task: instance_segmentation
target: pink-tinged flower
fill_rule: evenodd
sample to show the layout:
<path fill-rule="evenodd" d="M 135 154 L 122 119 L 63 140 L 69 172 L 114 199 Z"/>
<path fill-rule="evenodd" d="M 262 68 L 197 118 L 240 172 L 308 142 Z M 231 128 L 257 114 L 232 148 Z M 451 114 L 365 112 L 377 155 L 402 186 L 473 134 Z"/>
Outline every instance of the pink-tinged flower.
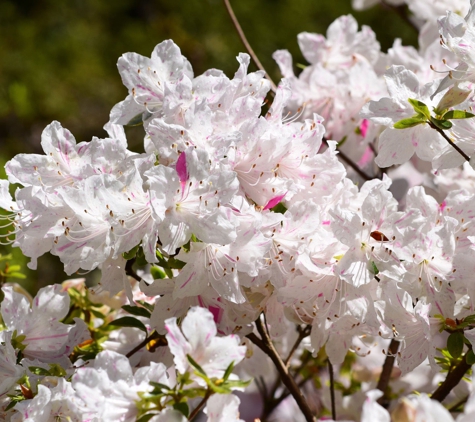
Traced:
<path fill-rule="evenodd" d="M 193 79 L 192 67 L 186 58 L 182 55 L 178 46 L 172 40 L 166 40 L 155 47 L 150 58 L 134 53 L 124 54 L 119 60 L 117 65 L 124 84 L 129 90 L 129 94 L 125 100 L 117 104 L 111 111 L 111 121 L 118 124 L 125 125 L 134 120 L 137 116 L 144 121 L 155 115 L 159 115 L 162 110 L 167 87 L 175 85 L 184 78 Z"/>
<path fill-rule="evenodd" d="M 439 402 L 431 399 L 425 394 L 414 394 L 403 398 L 399 402 L 395 407 L 391 413 L 393 420 L 429 421 L 446 422 L 455 422 L 449 411 Z M 468 422 L 474 420 L 472 419 L 464 420 L 461 414 L 457 419 L 457 422 Z"/>
<path fill-rule="evenodd" d="M 63 378 L 57 378 L 57 385 L 51 389 L 44 385 L 38 385 L 38 392 L 33 399 L 21 401 L 16 404 L 15 409 L 17 412 L 11 419 L 12 422 L 45 422 L 65 420 L 72 422 L 92 421 L 91 416 L 95 413 L 89 409 L 85 408 L 84 403 L 76 396 L 75 392 L 70 383 Z"/>
<path fill-rule="evenodd" d="M 429 109 L 436 107 L 439 96 L 434 101 L 430 97 L 435 91 L 438 83 L 428 83 L 420 88 L 419 81 L 416 75 L 402 66 L 392 66 L 385 74 L 386 83 L 390 97 L 385 97 L 377 101 L 371 101 L 364 106 L 360 114 L 363 118 L 369 119 L 377 123 L 388 127 L 381 134 L 379 140 L 379 153 L 375 162 L 381 167 L 385 167 L 406 162 L 415 154 L 424 161 L 432 161 L 446 147 L 446 140 L 425 122 L 406 129 L 396 129 L 392 126 L 400 120 L 413 117 L 416 113 L 407 99 L 416 99 L 426 104 Z"/>
<path fill-rule="evenodd" d="M 15 333 L 14 340 L 24 347 L 23 354 L 26 358 L 35 359 L 45 362 L 56 362 L 62 357 L 70 354 L 75 346 L 90 337 L 85 323 L 77 319 L 74 326 L 63 324 L 59 321 L 65 317 L 69 310 L 69 295 L 63 291 L 61 285 L 53 285 L 40 289 L 31 306 L 26 297 L 15 292 L 11 286 L 2 287 L 5 297 L 0 307 L 3 320 L 8 331 Z"/>
<path fill-rule="evenodd" d="M 174 409 L 168 408 L 163 410 L 160 414 L 153 417 L 148 421 L 150 422 L 187 422 L 188 420 L 182 413 Z"/>
<path fill-rule="evenodd" d="M 153 168 L 145 173 L 150 185 L 151 205 L 156 214 L 162 217 L 163 221 L 158 227 L 158 234 L 164 251 L 171 254 L 190 239 L 193 234 L 205 243 L 229 244 L 236 239 L 236 223 L 231 211 L 226 205 L 237 191 L 238 185 L 235 173 L 230 171 L 223 170 L 211 171 L 208 154 L 204 151 L 191 148 L 183 153 L 183 157 L 178 164 L 178 168 L 174 169 L 160 165 Z"/>
<path fill-rule="evenodd" d="M 384 285 L 382 300 L 374 302 L 381 316 L 381 325 L 380 329 L 381 335 L 385 338 L 394 338 L 400 341 L 401 345 L 397 360 L 399 367 L 403 374 L 407 374 L 417 367 L 427 358 L 432 359 L 435 353 L 435 347 L 432 341 L 434 336 L 438 329 L 438 324 L 433 321 L 429 316 L 431 305 L 422 300 L 414 306 L 413 301 L 409 294 L 405 291 L 396 287 L 393 283 L 389 282 Z"/>
<path fill-rule="evenodd" d="M 9 391 L 15 384 L 18 379 L 21 378 L 25 371 L 23 367 L 17 364 L 17 356 L 11 343 L 12 333 L 7 331 L 0 332 L 0 397 Z"/>
<path fill-rule="evenodd" d="M 187 357 L 188 355 L 192 357 L 194 361 L 198 363 L 210 378 L 221 378 L 229 365 L 233 362 L 237 364 L 244 358 L 246 350 L 245 346 L 239 346 L 240 340 L 239 336 L 235 335 L 231 335 L 224 337 L 216 337 L 217 332 L 216 325 L 213 319 L 213 315 L 209 310 L 198 307 L 194 307 L 189 310 L 187 315 L 183 320 L 180 331 L 177 325 L 177 318 L 172 318 L 165 320 L 166 335 L 169 347 L 174 356 L 174 360 L 177 370 L 182 374 L 188 371 L 193 372 L 193 369 L 189 363 Z M 195 377 L 198 384 L 203 384 L 204 382 L 201 378 Z"/>
<path fill-rule="evenodd" d="M 377 403 L 377 399 L 384 394 L 379 390 L 371 390 L 366 393 L 367 396 L 365 401 L 364 401 L 361 418 L 361 422 L 376 422 L 374 421 L 383 422 L 390 422 L 391 418 L 387 410 Z"/>
<path fill-rule="evenodd" d="M 204 411 L 205 414 L 207 414 L 208 418 L 207 422 L 245 422 L 239 418 L 239 413 L 238 409 L 240 402 L 239 398 L 236 396 L 231 394 L 227 395 L 219 394 L 215 394 L 207 401 L 207 405 Z"/>
<path fill-rule="evenodd" d="M 149 366 L 139 368 L 134 374 L 128 359 L 124 356 L 111 351 L 103 351 L 97 355 L 92 367 L 83 367 L 78 369 L 72 380 L 72 385 L 77 395 L 98 420 L 108 422 L 135 422 L 138 412 L 136 401 L 140 400 L 139 393 L 152 391 L 153 387 L 149 384 L 152 381 L 168 385 L 168 380 L 165 366 L 161 363 L 153 363 Z"/>

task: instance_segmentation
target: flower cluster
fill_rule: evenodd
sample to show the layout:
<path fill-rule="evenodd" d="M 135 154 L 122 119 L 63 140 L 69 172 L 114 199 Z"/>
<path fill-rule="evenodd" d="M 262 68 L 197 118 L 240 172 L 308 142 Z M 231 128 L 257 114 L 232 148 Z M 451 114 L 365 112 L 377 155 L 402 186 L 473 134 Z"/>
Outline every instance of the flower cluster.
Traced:
<path fill-rule="evenodd" d="M 249 341 L 279 362 L 276 352 L 289 356 L 276 367 L 286 375 L 294 353 L 317 361 L 323 350 L 332 365 L 346 365 L 350 351 L 363 358 L 376 349 L 394 355 L 402 377 L 428 363 L 433 371 L 451 370 L 462 361 L 469 366 L 475 363 L 475 291 L 472 277 L 475 270 L 475 187 L 472 170 L 475 166 L 475 123 L 473 111 L 475 62 L 473 10 L 463 1 L 464 19 L 455 3 L 436 5 L 407 0 L 410 9 L 422 22 L 419 51 L 398 41 L 384 54 L 370 27 L 360 29 L 352 16 L 342 16 L 331 25 L 326 36 L 302 32 L 297 39 L 308 66 L 296 77 L 289 52 L 280 50 L 273 55 L 283 75 L 268 109 L 271 86 L 263 71 L 248 73 L 249 55 L 238 55 L 238 69 L 232 79 L 215 68 L 195 77 L 191 65 L 171 39 L 156 46 L 150 58 L 129 52 L 119 59 L 118 68 L 129 95 L 112 109 L 106 128 L 109 138 L 78 143 L 57 121 L 50 124 L 41 135 L 44 155 L 20 154 L 5 165 L 9 181 L 0 181 L 0 205 L 11 214 L 15 245 L 30 259 L 30 268 L 36 268 L 38 257 L 47 252 L 59 256 L 67 274 L 101 268 L 102 276 L 96 295 L 106 291 L 111 297 L 123 291 L 130 302 L 122 308 L 132 314 L 108 323 L 137 331 L 106 332 L 107 341 L 91 355 L 74 356 L 105 318 L 89 326 L 77 318 L 75 325 L 61 323 L 70 309 L 68 297 L 58 286 L 40 290 L 31 307 L 26 299 L 7 286 L 1 310 L 5 328 L 0 335 L 0 394 L 10 393 L 18 383 L 30 391 L 15 405 L 11 421 L 65 416 L 73 420 L 129 420 L 148 415 L 154 421 L 183 420 L 191 414 L 185 401 L 204 396 L 209 421 L 238 420 L 238 397 L 221 395 L 243 386 L 231 371 L 247 354 L 249 359 L 239 370 L 260 377 L 262 392 L 276 374 L 252 362 L 266 359 Z M 168 356 L 135 356 L 139 369 L 134 371 L 124 351 L 124 338 L 144 331 L 149 342 L 166 339 Z M 408 397 L 394 412 L 451 419 L 426 396 Z M 375 385 L 367 385 L 362 420 L 389 420 L 389 414 L 376 403 Z M 123 126 L 142 125 L 145 132 L 143 153 L 129 151 Z M 50 364 L 59 364 L 70 380 L 51 371 Z M 436 71 L 441 62 L 448 70 L 445 79 Z M 8 183 L 20 184 L 12 199 Z M 173 355 L 173 372 L 162 364 Z M 354 1 L 358 9 L 372 2 Z M 470 418 L 471 400 L 463 418 Z M 387 352 L 389 340 L 397 351 Z"/>

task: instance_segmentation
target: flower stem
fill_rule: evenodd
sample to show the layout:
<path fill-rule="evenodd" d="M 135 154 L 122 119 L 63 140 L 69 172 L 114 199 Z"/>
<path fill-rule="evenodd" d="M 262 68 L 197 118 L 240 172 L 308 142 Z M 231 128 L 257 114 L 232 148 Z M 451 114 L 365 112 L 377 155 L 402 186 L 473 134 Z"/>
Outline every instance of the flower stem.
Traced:
<path fill-rule="evenodd" d="M 356 172 L 363 180 L 367 181 L 372 180 L 372 177 L 371 177 L 358 167 L 358 165 L 351 160 L 348 156 L 339 149 L 338 150 L 338 154 L 337 156 Z M 323 139 L 326 145 L 328 146 L 327 138 L 326 140 L 325 138 Z"/>
<path fill-rule="evenodd" d="M 198 414 L 202 408 L 206 403 L 209 398 L 212 394 L 212 392 L 209 388 L 201 401 L 193 411 L 190 415 L 188 419 L 191 422 Z"/>
<path fill-rule="evenodd" d="M 290 392 L 304 415 L 307 422 L 315 422 L 316 420 L 306 400 L 302 394 L 297 384 L 293 378 L 289 373 L 288 369 L 277 352 L 270 338 L 267 333 L 261 318 L 259 318 L 255 321 L 256 327 L 261 337 L 260 339 L 256 334 L 251 333 L 246 336 L 265 353 L 268 355 L 274 364 L 281 378 L 283 383 Z"/>
<path fill-rule="evenodd" d="M 434 129 L 456 150 L 465 160 L 469 162 L 470 161 L 470 157 L 462 150 L 446 135 L 444 131 L 429 121 L 427 121 L 430 127 Z"/>
<path fill-rule="evenodd" d="M 153 331 L 150 335 L 145 338 L 142 342 L 129 352 L 125 355 L 128 359 L 144 347 L 150 342 L 156 339 L 161 338 L 159 346 L 163 346 L 168 344 L 165 338 L 166 337 L 162 337 L 156 332 L 158 331 Z"/>
<path fill-rule="evenodd" d="M 245 48 L 251 57 L 256 66 L 265 73 L 265 76 L 268 80 L 270 82 L 272 91 L 275 93 L 277 88 L 275 84 L 268 74 L 257 56 L 248 41 L 236 16 L 235 15 L 229 0 L 224 0 L 224 3 L 230 17 L 243 44 Z"/>
<path fill-rule="evenodd" d="M 328 367 L 330 382 L 330 386 L 331 406 L 332 418 L 335 422 L 336 420 L 336 411 L 335 394 L 334 375 L 333 366 L 330 361 L 330 359 L 328 359 Z"/>
<path fill-rule="evenodd" d="M 431 396 L 431 399 L 441 402 L 445 399 L 454 387 L 460 382 L 463 377 L 472 366 L 467 363 L 464 355 L 462 359 L 454 369 L 448 373 L 447 377 Z"/>
<path fill-rule="evenodd" d="M 377 402 L 385 408 L 389 407 L 389 401 L 387 395 L 387 389 L 389 385 L 390 378 L 399 346 L 399 341 L 392 339 L 389 345 L 388 350 L 385 361 L 383 365 L 381 374 L 376 388 L 383 392 L 383 396 L 380 397 Z"/>

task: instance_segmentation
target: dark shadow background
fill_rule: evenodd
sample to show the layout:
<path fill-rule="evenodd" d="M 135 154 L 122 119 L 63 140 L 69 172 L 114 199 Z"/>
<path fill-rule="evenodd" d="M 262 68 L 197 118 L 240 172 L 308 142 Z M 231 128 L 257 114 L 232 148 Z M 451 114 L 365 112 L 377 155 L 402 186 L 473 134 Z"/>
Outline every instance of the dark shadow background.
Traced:
<path fill-rule="evenodd" d="M 53 120 L 58 120 L 75 135 L 78 142 L 106 135 L 102 128 L 108 120 L 110 108 L 128 95 L 116 68 L 117 58 L 129 50 L 149 57 L 156 44 L 168 38 L 175 40 L 191 63 L 197 76 L 212 67 L 222 69 L 231 77 L 237 68 L 236 56 L 243 48 L 221 0 L 117 0 L 111 1 L 89 0 L 0 0 L 0 161 L 4 178 L 3 164 L 17 153 L 41 153 L 40 136 L 43 128 Z M 234 9 L 249 40 L 266 69 L 277 82 L 280 75 L 271 55 L 276 49 L 288 49 L 294 57 L 294 63 L 305 63 L 297 44 L 297 33 L 305 31 L 325 34 L 330 23 L 340 15 L 352 13 L 361 25 L 369 25 L 375 32 L 384 52 L 392 45 L 394 38 L 402 38 L 404 44 L 417 45 L 417 33 L 398 15 L 380 5 L 363 12 L 353 12 L 350 0 L 233 0 Z M 28 272 L 29 288 L 33 291 L 44 285 L 62 281 L 66 276 L 58 259 L 49 256 L 39 259 L 38 272 Z M 144 132 L 141 128 L 127 129 L 131 148 L 139 151 Z"/>

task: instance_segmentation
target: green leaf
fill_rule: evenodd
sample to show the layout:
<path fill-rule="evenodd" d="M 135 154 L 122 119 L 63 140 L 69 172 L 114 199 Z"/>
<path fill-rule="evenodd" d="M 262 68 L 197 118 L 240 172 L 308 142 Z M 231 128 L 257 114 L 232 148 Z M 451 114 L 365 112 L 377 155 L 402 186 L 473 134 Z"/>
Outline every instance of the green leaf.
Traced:
<path fill-rule="evenodd" d="M 463 119 L 475 117 L 475 115 L 471 113 L 461 110 L 451 110 L 444 114 L 443 117 L 444 120 L 459 119 Z"/>
<path fill-rule="evenodd" d="M 468 322 L 470 323 L 475 322 L 475 313 L 474 315 L 470 315 L 464 318 L 464 322 Z"/>
<path fill-rule="evenodd" d="M 147 334 L 147 330 L 144 324 L 139 320 L 135 318 L 131 317 L 123 317 L 109 323 L 110 326 L 123 327 L 133 327 L 138 328 L 143 331 Z"/>
<path fill-rule="evenodd" d="M 465 357 L 466 361 L 466 363 L 470 365 L 474 365 L 475 363 L 475 352 L 474 354 L 473 350 L 469 350 Z"/>
<path fill-rule="evenodd" d="M 11 409 L 19 402 L 23 400 L 25 400 L 25 399 L 22 395 L 23 399 L 19 398 L 12 398 L 12 400 L 5 409 L 5 411 L 7 411 Z"/>
<path fill-rule="evenodd" d="M 457 331 L 450 334 L 447 340 L 447 348 L 449 352 L 453 358 L 457 358 L 461 356 L 462 352 L 463 352 L 464 342 L 463 340 L 464 336 L 462 332 Z"/>
<path fill-rule="evenodd" d="M 38 367 L 32 366 L 28 368 L 33 374 L 41 376 L 51 376 L 51 375 L 50 371 L 40 367 Z"/>
<path fill-rule="evenodd" d="M 234 362 L 233 360 L 227 368 L 223 376 L 223 380 L 226 381 L 228 381 L 227 380 L 231 374 L 234 367 Z"/>
<path fill-rule="evenodd" d="M 59 364 L 53 363 L 54 364 L 49 364 L 50 370 L 49 369 L 50 375 L 60 377 L 66 377 L 67 374 L 65 370 Z"/>
<path fill-rule="evenodd" d="M 371 267 L 370 271 L 375 275 L 378 275 L 379 274 L 379 270 L 374 262 L 375 261 L 371 261 Z"/>
<path fill-rule="evenodd" d="M 155 414 L 148 414 L 143 416 L 136 420 L 138 421 L 135 422 L 147 422 L 155 416 Z"/>
<path fill-rule="evenodd" d="M 140 113 L 131 119 L 125 126 L 138 126 L 143 124 L 143 113 Z"/>
<path fill-rule="evenodd" d="M 22 273 L 17 272 L 14 272 L 6 274 L 7 277 L 11 278 L 26 279 L 26 275 Z"/>
<path fill-rule="evenodd" d="M 94 309 L 89 309 L 89 312 L 94 315 L 94 317 L 101 319 L 104 319 L 105 317 L 105 315 L 99 311 L 98 311 Z"/>
<path fill-rule="evenodd" d="M 124 252 L 122 255 L 124 259 L 129 260 L 135 258 L 137 254 L 138 248 L 139 250 L 140 245 L 137 245 L 129 251 L 128 252 Z"/>
<path fill-rule="evenodd" d="M 177 259 L 173 258 L 175 257 L 170 257 L 168 261 L 169 268 L 177 269 L 181 269 L 184 267 L 186 263 Z"/>
<path fill-rule="evenodd" d="M 346 136 L 344 137 L 343 138 L 343 139 L 337 143 L 337 148 L 339 148 L 346 142 L 347 138 L 347 136 Z"/>
<path fill-rule="evenodd" d="M 154 280 L 159 279 L 163 279 L 167 278 L 167 275 L 165 271 L 161 268 L 157 266 L 152 266 L 150 270 L 152 276 Z"/>
<path fill-rule="evenodd" d="M 418 115 L 418 116 L 410 118 L 403 119 L 395 123 L 394 123 L 393 127 L 396 129 L 405 129 L 413 127 L 426 122 L 426 120 L 424 116 Z"/>
<path fill-rule="evenodd" d="M 201 367 L 191 356 L 187 354 L 187 358 L 190 365 L 194 367 L 198 373 L 199 373 L 207 379 L 208 378 L 206 373 Z"/>
<path fill-rule="evenodd" d="M 237 380 L 227 381 L 222 385 L 230 389 L 243 388 L 247 388 L 245 387 L 249 386 L 252 381 L 252 379 L 245 381 L 241 380 Z"/>
<path fill-rule="evenodd" d="M 149 310 L 146 309 L 141 307 L 128 305 L 124 305 L 123 307 L 122 305 L 122 309 L 131 314 L 136 316 L 140 316 L 148 318 L 150 318 L 151 314 Z"/>
<path fill-rule="evenodd" d="M 152 381 L 150 381 L 149 384 L 154 387 L 161 390 L 169 391 L 170 389 L 170 387 L 164 384 Z"/>
<path fill-rule="evenodd" d="M 439 128 L 439 129 L 444 130 L 450 129 L 452 127 L 452 123 L 449 121 L 443 120 L 439 120 L 432 117 L 431 116 L 430 120 L 433 124 Z"/>
<path fill-rule="evenodd" d="M 219 386 L 213 383 L 210 383 L 210 388 L 212 389 L 214 393 L 221 394 L 229 394 L 233 391 L 232 390 L 223 384 L 224 385 L 219 385 Z"/>
<path fill-rule="evenodd" d="M 426 104 L 418 100 L 414 99 L 408 99 L 408 101 L 413 107 L 416 112 L 416 113 L 420 114 L 424 116 L 428 119 L 431 117 L 430 112 Z"/>
<path fill-rule="evenodd" d="M 179 411 L 180 412 L 186 417 L 188 417 L 189 413 L 189 408 L 186 402 L 181 402 L 179 403 L 175 403 L 173 406 L 174 409 Z"/>
<path fill-rule="evenodd" d="M 281 202 L 272 208 L 270 210 L 276 213 L 285 214 L 285 213 L 287 210 L 287 208 Z"/>
<path fill-rule="evenodd" d="M 153 312 L 154 309 L 154 305 L 152 304 L 150 304 L 144 301 L 139 301 L 137 302 L 143 306 L 143 307 L 147 309 L 151 312 Z"/>

